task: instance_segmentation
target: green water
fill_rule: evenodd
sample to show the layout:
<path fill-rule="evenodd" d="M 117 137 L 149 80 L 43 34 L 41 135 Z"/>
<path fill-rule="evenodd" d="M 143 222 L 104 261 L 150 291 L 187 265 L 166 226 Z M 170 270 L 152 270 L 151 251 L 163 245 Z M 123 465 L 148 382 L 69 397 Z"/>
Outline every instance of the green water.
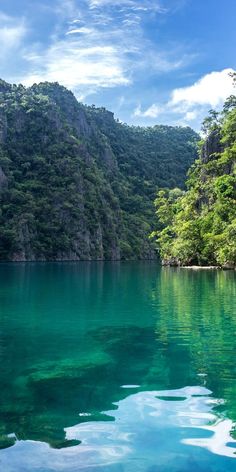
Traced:
<path fill-rule="evenodd" d="M 1 264 L 0 269 L 0 472 L 50 472 L 54 471 L 131 472 L 230 472 L 236 470 L 235 440 L 236 402 L 235 341 L 236 337 L 235 284 L 236 274 L 232 271 L 196 271 L 181 269 L 161 269 L 155 262 L 122 263 Z"/>

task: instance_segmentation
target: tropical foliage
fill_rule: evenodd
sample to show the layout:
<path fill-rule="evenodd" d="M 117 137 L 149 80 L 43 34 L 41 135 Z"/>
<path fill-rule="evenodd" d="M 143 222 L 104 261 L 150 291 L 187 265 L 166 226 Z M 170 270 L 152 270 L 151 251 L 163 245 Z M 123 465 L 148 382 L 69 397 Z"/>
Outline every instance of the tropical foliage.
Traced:
<path fill-rule="evenodd" d="M 236 97 L 232 96 L 225 103 L 222 113 L 217 113 L 212 110 L 203 123 L 203 130 L 206 136 L 200 144 L 200 157 L 191 168 L 187 182 L 188 189 L 185 193 L 177 189 L 172 190 L 168 189 L 160 190 L 155 201 L 157 220 L 157 229 L 153 234 L 156 238 L 163 263 L 177 265 L 216 265 L 231 267 L 236 265 Z"/>
<path fill-rule="evenodd" d="M 147 238 L 153 226 L 154 213 L 153 202 L 158 186 L 174 187 L 178 185 L 183 188 L 187 169 L 196 157 L 197 134 L 189 128 L 158 126 L 151 128 L 130 127 L 115 120 L 113 114 L 105 109 L 85 106 L 79 103 L 71 92 L 55 83 L 43 83 L 27 88 L 0 81 L 0 260 L 110 259 L 155 258 L 154 244 Z"/>

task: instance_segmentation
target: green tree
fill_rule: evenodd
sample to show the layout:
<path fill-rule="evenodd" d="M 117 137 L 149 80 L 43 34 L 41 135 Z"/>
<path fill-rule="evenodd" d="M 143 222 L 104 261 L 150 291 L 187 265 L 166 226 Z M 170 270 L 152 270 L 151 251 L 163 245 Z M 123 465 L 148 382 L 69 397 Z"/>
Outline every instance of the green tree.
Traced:
<path fill-rule="evenodd" d="M 201 143 L 200 159 L 196 161 L 190 171 L 187 183 L 188 190 L 173 201 L 170 200 L 169 193 L 163 191 L 159 193 L 155 201 L 157 220 L 157 228 L 153 235 L 155 236 L 161 257 L 164 263 L 184 265 L 194 264 L 203 265 L 213 264 L 228 267 L 235 267 L 236 263 L 236 130 L 236 97 L 231 96 L 226 102 L 221 114 L 211 111 L 209 117 L 204 121 L 205 141 Z"/>

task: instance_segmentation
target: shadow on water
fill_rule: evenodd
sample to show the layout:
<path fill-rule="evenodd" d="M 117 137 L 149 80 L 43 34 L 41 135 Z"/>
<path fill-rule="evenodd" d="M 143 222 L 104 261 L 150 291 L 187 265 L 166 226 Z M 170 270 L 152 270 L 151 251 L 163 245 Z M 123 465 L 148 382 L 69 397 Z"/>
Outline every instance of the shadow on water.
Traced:
<path fill-rule="evenodd" d="M 231 272 L 211 272 L 161 269 L 153 263 L 105 263 L 4 265 L 0 266 L 0 300 L 1 312 L 0 351 L 1 369 L 0 418 L 1 448 L 15 446 L 0 453 L 0 462 L 12 458 L 13 462 L 23 456 L 27 458 L 35 450 L 35 464 L 25 463 L 24 468 L 8 470 L 34 470 L 50 444 L 50 460 L 41 470 L 75 470 L 73 461 L 82 460 L 81 465 L 102 467 L 103 471 L 143 470 L 152 472 L 169 470 L 166 463 L 173 461 L 171 470 L 182 471 L 192 470 L 197 471 L 224 470 L 223 459 L 231 461 L 234 443 L 233 430 L 236 419 L 235 352 L 236 315 L 234 310 L 235 290 L 235 274 Z M 63 457 L 57 453 L 55 449 L 63 449 Z M 53 461 L 59 461 L 56 469 L 52 467 Z M 234 469 L 230 461 L 227 465 L 229 471 Z M 201 451 L 196 459 L 194 450 Z M 38 441 L 38 449 L 32 441 Z M 209 452 L 214 453 L 214 460 Z"/>

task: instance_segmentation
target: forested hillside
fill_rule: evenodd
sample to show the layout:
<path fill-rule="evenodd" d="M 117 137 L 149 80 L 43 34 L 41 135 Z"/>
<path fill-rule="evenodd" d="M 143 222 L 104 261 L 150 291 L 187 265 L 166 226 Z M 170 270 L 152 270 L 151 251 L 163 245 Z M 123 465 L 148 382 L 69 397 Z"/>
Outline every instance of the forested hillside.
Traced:
<path fill-rule="evenodd" d="M 227 268 L 232 268 L 236 266 L 236 96 L 231 96 L 225 103 L 222 113 L 216 113 L 213 109 L 203 123 L 203 127 L 206 137 L 201 143 L 200 158 L 192 167 L 187 181 L 188 189 L 185 193 L 179 189 L 170 190 L 170 189 L 160 190 L 156 199 L 157 229 L 153 234 L 157 239 L 158 246 L 163 263 L 169 265 L 215 265 Z"/>
<path fill-rule="evenodd" d="M 158 126 L 151 128 L 130 127 L 115 120 L 112 113 L 103 108 L 88 107 L 79 103 L 71 92 L 56 83 L 43 83 L 27 88 L 0 81 L 0 260 L 77 260 L 151 258 L 155 257 L 155 245 L 148 237 L 153 228 L 154 212 L 153 202 L 158 187 L 183 188 L 187 170 L 196 157 L 196 142 L 199 136 L 189 128 Z"/>

